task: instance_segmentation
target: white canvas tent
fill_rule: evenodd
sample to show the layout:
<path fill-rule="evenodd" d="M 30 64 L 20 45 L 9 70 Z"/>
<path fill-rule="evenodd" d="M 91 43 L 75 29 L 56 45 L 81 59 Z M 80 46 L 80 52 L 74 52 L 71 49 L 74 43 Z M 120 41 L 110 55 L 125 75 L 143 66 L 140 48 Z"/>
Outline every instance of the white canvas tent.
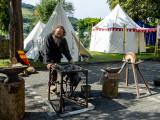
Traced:
<path fill-rule="evenodd" d="M 67 41 L 69 47 L 70 53 L 73 59 L 73 61 L 78 61 L 79 52 L 80 52 L 81 55 L 90 56 L 92 55 L 84 48 L 82 44 L 79 44 L 79 42 L 78 38 L 75 33 L 73 28 L 68 18 L 65 13 L 63 8 L 60 2 L 58 2 L 58 3 L 50 18 L 47 23 L 45 27 L 40 35 L 41 40 L 43 41 L 46 36 L 47 35 L 51 32 L 54 27 L 59 24 L 63 25 L 66 31 L 66 35 L 65 37 Z M 27 53 L 26 54 L 27 58 L 31 58 L 34 59 L 34 57 L 39 53 L 36 51 L 34 51 L 41 47 L 38 47 L 40 46 L 35 44 L 36 47 Z M 67 60 L 64 56 L 61 61 L 63 62 L 67 62 Z M 79 51 L 78 50 L 79 48 Z"/>
<path fill-rule="evenodd" d="M 45 24 L 44 24 L 40 21 L 39 21 L 30 33 L 24 41 L 24 50 L 28 50 L 33 46 L 34 42 L 35 42 L 39 39 L 38 38 L 45 26 Z"/>
<path fill-rule="evenodd" d="M 125 53 L 130 52 L 138 53 L 138 51 L 141 52 L 146 52 L 144 37 L 144 33 L 142 32 L 137 32 L 138 30 L 143 29 L 134 22 L 122 9 L 119 4 L 104 18 L 104 19 L 95 26 L 92 29 L 91 39 L 90 46 L 90 51 L 95 51 L 109 53 L 123 53 L 123 41 L 124 37 L 123 32 L 123 26 L 126 25 L 127 27 L 126 39 L 125 48 Z"/>

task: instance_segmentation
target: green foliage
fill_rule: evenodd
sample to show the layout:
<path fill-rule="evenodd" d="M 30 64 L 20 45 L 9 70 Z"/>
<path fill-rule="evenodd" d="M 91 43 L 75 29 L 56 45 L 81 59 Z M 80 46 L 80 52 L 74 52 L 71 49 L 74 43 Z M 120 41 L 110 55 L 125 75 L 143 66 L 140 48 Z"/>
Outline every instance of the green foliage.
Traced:
<path fill-rule="evenodd" d="M 28 37 L 27 36 L 31 31 L 37 23 L 38 22 L 38 18 L 34 13 L 34 9 L 28 9 L 26 6 L 26 8 L 22 8 L 23 23 L 23 32 L 25 33 L 24 38 Z M 32 7 L 34 8 L 34 6 Z"/>
<path fill-rule="evenodd" d="M 68 17 L 75 31 L 78 31 L 78 19 L 73 17 Z"/>
<path fill-rule="evenodd" d="M 160 17 L 160 7 L 159 9 L 160 4 L 160 0 L 119 0 L 121 6 L 126 13 L 135 21 L 140 20 L 146 24 L 152 25 L 153 26 L 157 26 L 158 20 Z M 118 4 L 118 0 L 107 0 L 107 2 L 110 6 L 110 9 L 114 9 L 117 4 Z"/>
<path fill-rule="evenodd" d="M 36 9 L 38 13 L 35 15 L 38 15 L 39 19 L 44 23 L 48 23 L 46 22 L 48 21 L 56 6 L 58 2 L 57 0 L 41 0 L 40 4 L 36 5 Z M 74 9 L 72 3 L 66 2 L 64 1 L 66 0 L 63 0 L 62 5 L 65 11 L 69 14 L 73 14 Z"/>
<path fill-rule="evenodd" d="M 78 26 L 80 37 L 84 38 L 82 37 L 84 37 L 83 33 L 85 32 L 83 31 L 87 31 L 90 35 L 92 26 L 94 26 L 102 20 L 97 18 L 93 18 L 87 17 L 89 18 L 81 19 L 80 18 Z"/>
<path fill-rule="evenodd" d="M 34 14 L 34 10 L 26 9 L 27 8 L 22 8 L 22 10 L 23 22 L 26 23 L 33 22 L 35 20 L 36 16 Z"/>
<path fill-rule="evenodd" d="M 80 39 L 85 48 L 88 48 L 90 43 L 90 39 L 89 39 L 84 38 Z"/>
<path fill-rule="evenodd" d="M 0 21 L 2 24 L 2 31 L 3 35 L 6 31 L 8 31 L 9 20 L 9 16 L 8 7 L 7 0 L 0 0 Z"/>
<path fill-rule="evenodd" d="M 102 20 L 97 18 L 93 18 L 87 17 L 89 18 L 81 19 L 79 20 L 78 27 L 79 31 L 80 39 L 83 45 L 87 48 L 89 47 L 91 35 L 91 30 L 92 26 L 94 26 Z M 88 32 L 89 36 L 86 36 L 85 38 L 84 33 L 85 31 Z"/>
<path fill-rule="evenodd" d="M 29 9 L 30 10 L 34 10 L 35 8 L 33 5 L 22 3 L 22 8 Z"/>

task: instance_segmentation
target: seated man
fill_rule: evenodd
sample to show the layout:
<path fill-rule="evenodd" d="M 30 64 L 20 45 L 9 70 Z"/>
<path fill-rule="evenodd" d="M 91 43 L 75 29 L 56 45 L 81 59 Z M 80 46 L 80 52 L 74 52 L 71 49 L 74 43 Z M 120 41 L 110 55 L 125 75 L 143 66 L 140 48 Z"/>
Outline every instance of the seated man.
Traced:
<path fill-rule="evenodd" d="M 44 54 L 44 57 L 43 62 L 47 64 L 48 71 L 52 65 L 56 63 L 60 63 L 62 57 L 62 53 L 64 55 L 71 64 L 75 64 L 74 63 L 70 54 L 70 51 L 69 51 L 67 42 L 65 38 L 64 37 L 66 33 L 66 32 L 63 26 L 62 25 L 59 25 L 55 26 L 50 34 L 46 36 L 44 43 L 44 49 L 43 47 L 44 51 L 43 50 Z M 50 88 L 53 92 L 56 88 L 54 84 L 54 81 L 57 80 L 57 72 L 55 71 L 53 71 L 51 78 L 51 88 Z"/>

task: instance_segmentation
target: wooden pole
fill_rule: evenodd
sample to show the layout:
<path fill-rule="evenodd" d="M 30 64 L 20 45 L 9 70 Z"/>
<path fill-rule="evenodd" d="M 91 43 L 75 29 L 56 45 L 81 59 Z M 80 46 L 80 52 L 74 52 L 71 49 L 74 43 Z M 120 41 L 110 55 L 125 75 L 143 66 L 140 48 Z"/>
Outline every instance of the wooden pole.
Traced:
<path fill-rule="evenodd" d="M 139 98 L 140 97 L 138 84 L 137 76 L 135 68 L 135 64 L 133 63 L 132 62 L 132 66 L 134 78 L 136 88 L 137 98 Z"/>
<path fill-rule="evenodd" d="M 149 37 L 147 45 L 149 48 L 150 38 L 151 32 L 150 34 L 149 32 Z"/>
<path fill-rule="evenodd" d="M 78 61 L 81 62 L 80 53 L 80 33 L 79 36 L 79 44 L 78 48 L 79 46 L 78 53 Z"/>
<path fill-rule="evenodd" d="M 156 54 L 158 42 L 157 33 L 156 35 L 156 40 L 155 49 L 154 56 L 156 56 Z"/>
<path fill-rule="evenodd" d="M 157 37 L 158 32 L 157 32 L 156 36 L 156 40 L 155 49 L 154 56 L 156 56 L 156 53 L 158 49 L 158 35 Z M 158 31 L 158 27 L 160 24 L 160 20 L 157 26 L 157 31 Z"/>
<path fill-rule="evenodd" d="M 123 53 L 125 56 L 125 49 L 126 37 L 127 28 L 125 24 L 123 27 L 123 34 L 124 32 L 123 36 L 124 34 L 123 47 Z"/>

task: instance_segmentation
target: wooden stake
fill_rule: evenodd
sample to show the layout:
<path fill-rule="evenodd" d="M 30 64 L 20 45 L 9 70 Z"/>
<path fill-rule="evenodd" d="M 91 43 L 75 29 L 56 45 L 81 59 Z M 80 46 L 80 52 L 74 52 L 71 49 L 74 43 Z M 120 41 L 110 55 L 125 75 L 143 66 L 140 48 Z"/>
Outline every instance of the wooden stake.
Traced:
<path fill-rule="evenodd" d="M 129 74 L 129 68 L 127 66 L 126 71 L 126 86 L 128 86 L 128 82 Z"/>
<path fill-rule="evenodd" d="M 145 79 L 144 78 L 143 74 L 139 66 L 137 65 L 136 64 L 137 69 L 139 72 L 146 87 L 149 93 L 151 94 L 151 91 Z"/>
<path fill-rule="evenodd" d="M 132 67 L 133 71 L 134 79 L 136 87 L 137 98 L 139 98 L 140 97 L 138 84 L 136 71 L 135 69 L 135 65 L 136 64 L 132 63 Z"/>
<path fill-rule="evenodd" d="M 14 55 L 12 59 L 12 64 L 16 64 L 17 62 L 17 60 L 15 56 L 16 51 L 15 48 L 15 31 L 14 34 Z"/>

